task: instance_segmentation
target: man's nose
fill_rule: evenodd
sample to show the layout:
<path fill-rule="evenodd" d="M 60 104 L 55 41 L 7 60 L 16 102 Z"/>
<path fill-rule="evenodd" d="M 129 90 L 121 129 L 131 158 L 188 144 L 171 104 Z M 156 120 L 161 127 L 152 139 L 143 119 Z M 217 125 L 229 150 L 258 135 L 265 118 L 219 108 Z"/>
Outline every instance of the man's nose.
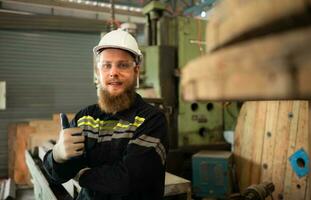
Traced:
<path fill-rule="evenodd" d="M 117 76 L 119 72 L 119 71 L 118 67 L 114 64 L 113 64 L 109 71 L 109 75 L 112 76 Z"/>

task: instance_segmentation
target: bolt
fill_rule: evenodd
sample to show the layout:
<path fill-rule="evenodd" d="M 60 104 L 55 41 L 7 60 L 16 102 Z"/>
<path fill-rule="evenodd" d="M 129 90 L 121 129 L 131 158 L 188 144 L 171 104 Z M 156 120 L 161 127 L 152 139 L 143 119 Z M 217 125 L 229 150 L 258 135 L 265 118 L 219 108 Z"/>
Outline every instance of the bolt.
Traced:
<path fill-rule="evenodd" d="M 271 137 L 272 135 L 270 131 L 268 131 L 267 134 L 268 137 Z"/>
<path fill-rule="evenodd" d="M 289 119 L 293 118 L 293 113 L 291 112 L 288 113 L 288 118 L 291 118 Z"/>

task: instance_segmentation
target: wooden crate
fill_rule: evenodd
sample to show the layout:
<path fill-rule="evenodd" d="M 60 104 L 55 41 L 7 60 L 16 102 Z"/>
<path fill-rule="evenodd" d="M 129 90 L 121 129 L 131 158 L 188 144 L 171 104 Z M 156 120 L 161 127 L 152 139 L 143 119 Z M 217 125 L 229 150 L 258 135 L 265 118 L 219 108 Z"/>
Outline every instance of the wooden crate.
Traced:
<path fill-rule="evenodd" d="M 54 114 L 53 119 L 49 120 L 32 120 L 25 122 L 11 123 L 8 128 L 8 134 L 9 166 L 9 177 L 13 179 L 16 184 L 22 184 L 30 185 L 30 178 L 29 174 L 28 169 L 25 162 L 25 153 L 24 153 L 26 149 L 30 150 L 34 150 L 34 148 L 41 145 L 47 141 L 52 140 L 57 141 L 61 125 L 60 125 L 59 119 L 55 116 L 59 116 L 59 114 Z M 68 114 L 69 119 L 73 119 L 73 114 Z"/>
<path fill-rule="evenodd" d="M 25 150 L 27 147 L 27 139 L 32 132 L 34 131 L 33 128 L 28 125 L 28 123 L 20 123 L 18 124 L 10 124 L 8 130 L 8 154 L 9 163 L 8 161 L 9 176 L 12 180 L 13 179 L 16 184 L 30 184 L 29 173 L 25 162 L 25 158 L 24 154 Z"/>
<path fill-rule="evenodd" d="M 308 131 L 310 126 L 309 121 L 309 105 L 308 101 L 255 101 L 244 103 L 239 116 L 235 133 L 234 154 L 237 167 L 238 178 L 241 190 L 252 184 L 257 184 L 264 181 L 272 181 L 276 187 L 273 195 L 276 200 L 280 197 L 284 199 L 295 200 L 310 200 L 310 182 L 307 186 L 307 177 L 300 178 L 293 172 L 288 159 L 291 155 L 302 147 L 306 152 L 310 152 L 310 141 L 311 137 Z"/>

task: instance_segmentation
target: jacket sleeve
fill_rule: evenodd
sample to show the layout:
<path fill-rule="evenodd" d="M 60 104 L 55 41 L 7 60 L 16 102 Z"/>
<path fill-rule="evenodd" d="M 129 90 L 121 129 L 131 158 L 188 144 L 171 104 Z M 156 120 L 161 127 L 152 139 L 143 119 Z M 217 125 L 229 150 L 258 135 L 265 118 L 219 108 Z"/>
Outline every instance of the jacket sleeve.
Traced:
<path fill-rule="evenodd" d="M 81 186 L 91 190 L 103 193 L 116 194 L 125 194 L 132 193 L 136 191 L 146 191 L 158 186 L 162 186 L 160 193 L 163 193 L 165 170 L 165 161 L 168 150 L 167 127 L 166 119 L 163 113 L 159 112 L 148 119 L 146 119 L 140 127 L 136 131 L 133 138 L 129 142 L 125 153 L 122 160 L 117 161 L 111 165 L 104 165 L 85 171 L 79 179 L 79 183 Z"/>
<path fill-rule="evenodd" d="M 63 163 L 57 163 L 54 159 L 52 154 L 52 150 L 49 150 L 44 157 L 43 163 L 44 169 L 48 176 L 51 181 L 57 184 L 60 184 L 66 182 L 70 179 L 76 176 L 76 175 L 79 171 L 81 169 L 85 167 L 83 155 L 78 157 L 73 158 Z"/>
<path fill-rule="evenodd" d="M 54 159 L 52 154 L 52 150 L 49 150 L 44 157 L 43 162 L 43 167 L 48 176 L 51 181 L 57 184 L 59 184 L 63 183 L 76 176 L 80 169 L 86 167 L 84 155 L 83 153 L 81 156 L 75 157 L 63 163 L 57 163 Z M 70 123 L 70 127 L 76 127 L 76 123 L 75 119 Z"/>

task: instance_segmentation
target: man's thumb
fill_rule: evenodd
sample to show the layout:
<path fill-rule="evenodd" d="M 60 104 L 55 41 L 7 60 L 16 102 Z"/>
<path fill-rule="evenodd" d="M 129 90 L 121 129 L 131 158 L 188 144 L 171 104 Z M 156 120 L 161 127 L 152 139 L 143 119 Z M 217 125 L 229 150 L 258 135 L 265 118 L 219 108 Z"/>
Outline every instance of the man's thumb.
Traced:
<path fill-rule="evenodd" d="M 62 113 L 60 113 L 60 116 L 62 129 L 70 128 L 70 125 L 66 114 Z"/>

